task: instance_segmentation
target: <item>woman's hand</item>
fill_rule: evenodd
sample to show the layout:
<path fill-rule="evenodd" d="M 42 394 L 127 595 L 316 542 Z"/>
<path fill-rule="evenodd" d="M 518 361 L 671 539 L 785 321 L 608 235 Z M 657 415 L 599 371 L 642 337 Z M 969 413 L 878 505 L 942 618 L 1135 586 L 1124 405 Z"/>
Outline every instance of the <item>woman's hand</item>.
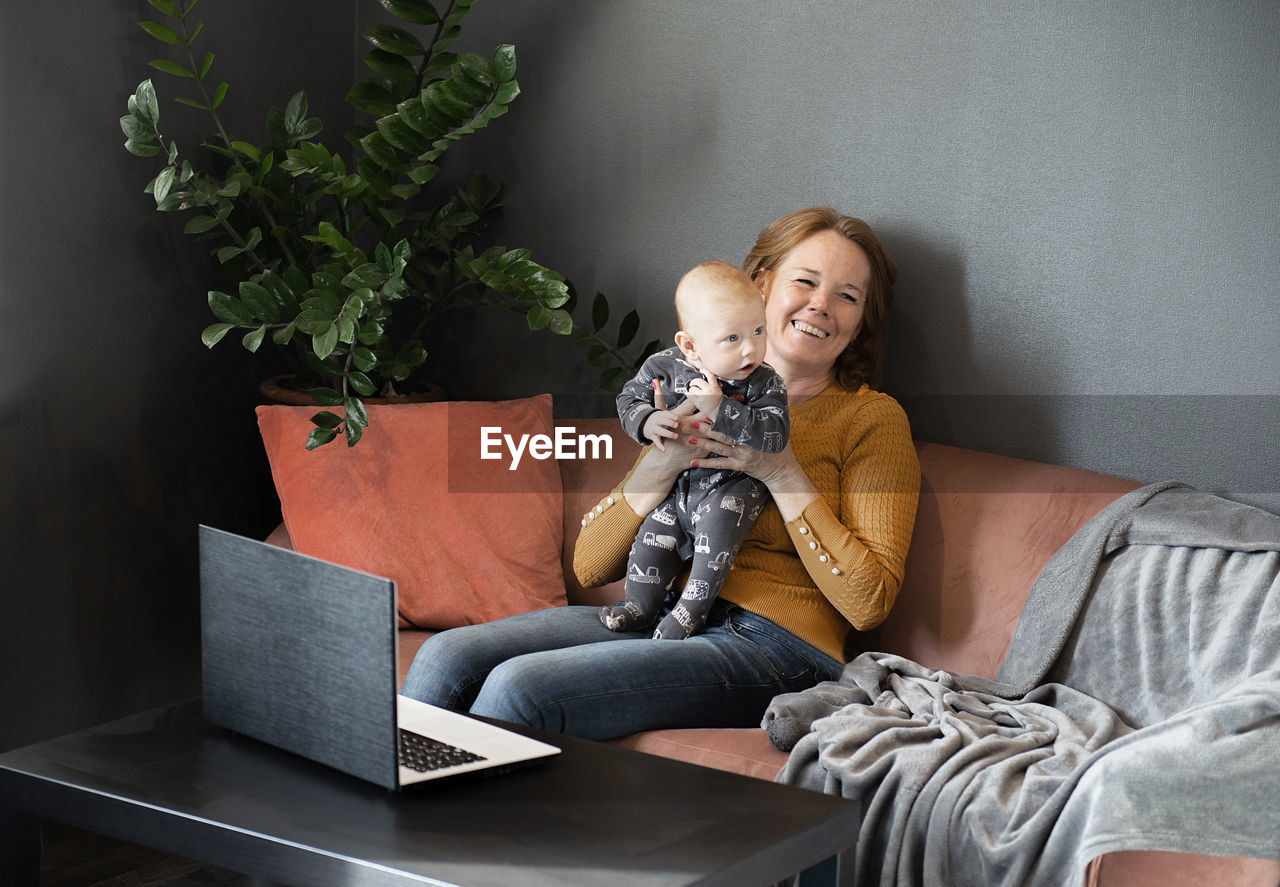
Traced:
<path fill-rule="evenodd" d="M 648 514 L 665 500 L 679 474 L 709 452 L 705 443 L 690 443 L 693 420 L 697 413 L 697 407 L 687 398 L 671 410 L 666 412 L 662 390 L 655 379 L 655 407 L 678 418 L 678 427 L 674 436 L 666 440 L 663 447 L 650 446 L 623 488 L 623 494 L 629 507 L 638 514 Z M 707 427 L 704 419 L 701 427 Z"/>
<path fill-rule="evenodd" d="M 700 446 L 707 447 L 708 455 L 694 460 L 691 466 L 712 469 L 737 470 L 753 476 L 765 484 L 778 507 L 784 521 L 789 521 L 799 516 L 810 502 L 818 496 L 817 490 L 794 456 L 789 441 L 782 451 L 772 454 L 763 452 L 738 444 L 725 435 L 710 430 L 707 423 L 695 416 L 691 422 L 692 436 Z"/>

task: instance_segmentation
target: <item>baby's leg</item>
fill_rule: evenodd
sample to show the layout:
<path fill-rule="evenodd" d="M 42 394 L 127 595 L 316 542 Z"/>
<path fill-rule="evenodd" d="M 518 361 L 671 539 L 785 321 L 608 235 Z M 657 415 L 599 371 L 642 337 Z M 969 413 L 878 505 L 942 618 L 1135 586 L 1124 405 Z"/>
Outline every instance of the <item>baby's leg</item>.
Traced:
<path fill-rule="evenodd" d="M 669 586 L 680 570 L 686 557 L 678 538 L 682 533 L 681 528 L 657 521 L 651 513 L 642 524 L 631 550 L 625 582 L 626 599 L 617 605 L 602 607 L 601 620 L 610 629 L 616 631 L 646 630 L 655 622 L 662 609 Z"/>
<path fill-rule="evenodd" d="M 704 501 L 711 504 L 711 509 L 702 509 L 694 531 L 695 536 L 690 574 L 678 602 L 659 624 L 653 636 L 659 639 L 685 639 L 703 629 L 709 611 L 725 579 L 742 542 L 758 514 L 757 505 L 764 501 L 765 487 L 757 481 L 744 475 L 741 481 L 726 485 L 711 493 Z"/>

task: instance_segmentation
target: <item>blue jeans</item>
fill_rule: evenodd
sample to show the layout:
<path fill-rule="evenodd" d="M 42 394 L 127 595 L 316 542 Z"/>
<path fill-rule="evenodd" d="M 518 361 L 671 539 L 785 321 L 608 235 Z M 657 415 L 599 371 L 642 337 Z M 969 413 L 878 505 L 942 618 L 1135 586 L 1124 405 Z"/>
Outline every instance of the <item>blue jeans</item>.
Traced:
<path fill-rule="evenodd" d="M 778 694 L 800 690 L 840 675 L 842 664 L 767 620 L 732 604 L 716 601 L 704 632 L 685 640 L 654 640 L 646 634 L 609 631 L 601 622 L 598 607 L 574 606 L 539 610 L 488 623 L 457 628 L 434 635 L 419 650 L 402 687 L 402 694 L 436 705 L 590 739 L 606 739 L 659 728 L 758 726 L 769 701 Z"/>

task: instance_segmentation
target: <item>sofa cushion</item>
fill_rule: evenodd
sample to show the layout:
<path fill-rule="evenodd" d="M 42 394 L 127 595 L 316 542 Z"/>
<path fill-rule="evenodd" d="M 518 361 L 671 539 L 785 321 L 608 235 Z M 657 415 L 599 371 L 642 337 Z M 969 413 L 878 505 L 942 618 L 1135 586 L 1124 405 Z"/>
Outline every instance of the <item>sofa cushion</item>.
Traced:
<path fill-rule="evenodd" d="M 893 608 L 882 626 L 855 639 L 855 649 L 897 653 L 922 664 L 956 673 L 992 677 L 1002 660 L 1028 594 L 1045 562 L 1085 523 L 1110 502 L 1142 484 L 1091 472 L 938 444 L 916 442 L 923 478 L 913 537 L 906 563 L 904 580 Z"/>
<path fill-rule="evenodd" d="M 481 459 L 481 428 L 498 428 L 518 440 L 521 434 L 553 434 L 550 394 L 502 402 L 463 402 L 367 406 L 370 425 L 359 444 L 349 448 L 339 441 L 309 452 L 304 445 L 315 407 L 260 406 L 258 420 L 292 547 L 303 553 L 390 578 L 397 582 L 401 624 L 436 629 L 488 621 L 521 612 L 564 604 L 562 501 L 560 475 L 555 460 L 525 457 L 510 471 L 511 460 L 500 446 L 501 459 Z"/>

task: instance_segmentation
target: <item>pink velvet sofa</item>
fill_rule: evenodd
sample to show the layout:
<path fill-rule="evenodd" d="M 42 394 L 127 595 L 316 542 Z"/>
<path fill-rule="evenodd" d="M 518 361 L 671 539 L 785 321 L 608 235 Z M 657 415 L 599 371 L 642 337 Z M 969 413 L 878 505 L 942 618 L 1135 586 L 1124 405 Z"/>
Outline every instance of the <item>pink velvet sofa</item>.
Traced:
<path fill-rule="evenodd" d="M 1141 484 L 1100 474 L 929 443 L 917 443 L 923 480 L 913 540 L 906 565 L 905 580 L 892 613 L 884 624 L 864 636 L 863 649 L 894 652 L 926 665 L 955 673 L 995 676 L 1028 593 L 1045 561 L 1077 530 L 1108 503 Z M 1201 855 L 1189 846 L 1185 852 L 1119 852 L 1095 858 L 1088 871 L 1087 885 L 1098 885 L 1230 885 L 1272 887 L 1280 886 L 1280 861 Z M 634 460 L 639 450 L 612 419 L 557 420 L 557 425 L 573 425 L 579 433 L 612 436 L 613 459 L 560 461 L 564 503 L 564 542 L 562 555 L 569 604 L 601 605 L 621 599 L 621 584 L 585 590 L 572 574 L 572 552 L 585 515 L 608 492 Z M 771 745 L 762 729 L 659 729 L 614 740 L 617 745 L 771 781 L 787 757 Z M 401 677 L 428 632 L 403 629 L 400 643 Z M 282 526 L 268 540 L 288 546 L 288 536 Z"/>

